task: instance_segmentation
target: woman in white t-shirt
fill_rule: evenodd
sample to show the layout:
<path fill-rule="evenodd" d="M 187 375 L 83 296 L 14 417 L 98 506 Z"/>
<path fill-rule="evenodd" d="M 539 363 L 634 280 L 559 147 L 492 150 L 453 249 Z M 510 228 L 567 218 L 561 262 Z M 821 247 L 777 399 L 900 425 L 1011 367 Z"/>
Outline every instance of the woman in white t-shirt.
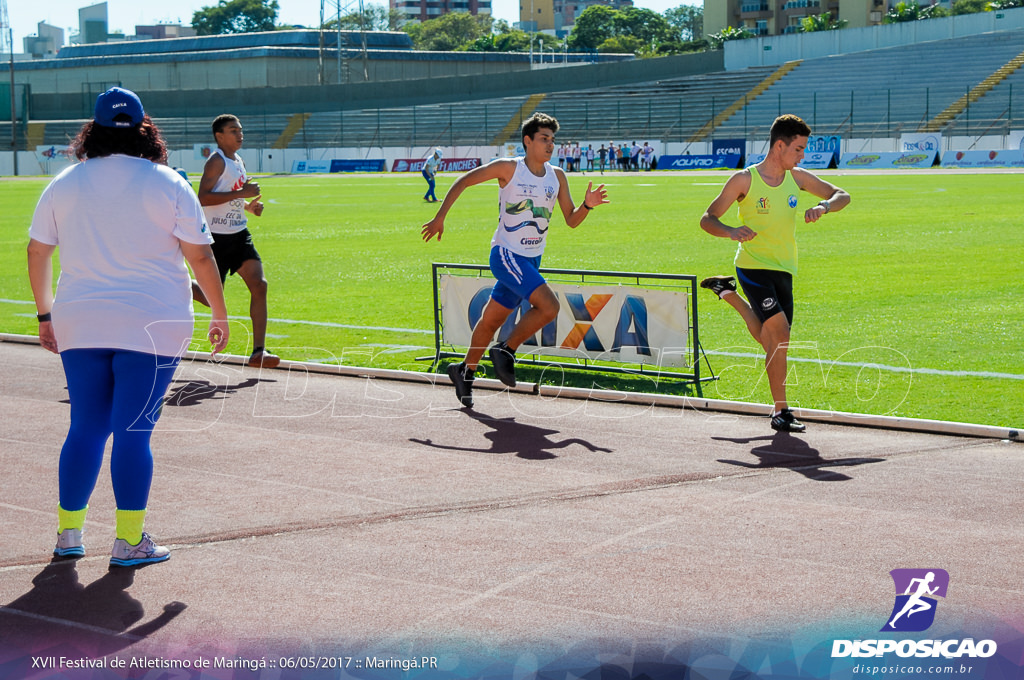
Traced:
<path fill-rule="evenodd" d="M 143 529 L 153 469 L 150 439 L 165 394 L 181 356 L 191 341 L 193 326 L 189 264 L 213 311 L 208 336 L 216 354 L 228 341 L 227 315 L 217 266 L 209 245 L 212 241 L 198 200 L 190 185 L 166 164 L 166 145 L 135 93 L 115 87 L 97 97 L 94 120 L 85 124 L 71 147 L 80 162 L 60 173 L 43 192 L 32 219 L 27 266 L 39 317 L 41 346 L 61 355 L 71 404 L 71 425 L 60 455 L 57 557 L 84 556 L 82 534 L 88 502 L 99 476 L 106 440 L 114 435 L 110 466 L 117 511 L 111 566 L 137 566 L 169 559 L 169 550 L 156 544 Z M 59 248 L 60 278 L 54 295 L 51 256 Z"/>

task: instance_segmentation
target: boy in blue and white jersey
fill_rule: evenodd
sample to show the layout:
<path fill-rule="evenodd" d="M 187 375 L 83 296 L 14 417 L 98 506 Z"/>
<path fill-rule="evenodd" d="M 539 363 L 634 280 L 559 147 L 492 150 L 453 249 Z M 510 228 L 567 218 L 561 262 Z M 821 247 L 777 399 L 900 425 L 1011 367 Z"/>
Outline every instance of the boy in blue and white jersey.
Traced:
<path fill-rule="evenodd" d="M 593 208 L 608 202 L 603 184 L 594 189 L 591 181 L 580 206 L 573 204 L 564 170 L 550 165 L 558 121 L 547 114 L 536 113 L 523 123 L 522 132 L 525 156 L 513 159 L 498 159 L 464 174 L 455 181 L 434 218 L 423 226 L 421 232 L 423 239 L 428 242 L 435 236 L 440 240 L 444 230 L 444 221 L 452 206 L 466 188 L 493 179 L 498 180 L 500 204 L 498 224 L 491 243 L 490 268 L 497 281 L 480 319 L 474 329 L 470 347 L 463 362 L 448 366 L 448 374 L 456 388 L 456 394 L 463 406 L 473 407 L 472 387 L 474 373 L 485 350 L 507 318 L 524 298 L 532 305 L 516 325 L 507 340 L 492 347 L 489 354 L 498 378 L 507 386 L 515 386 L 514 355 L 519 346 L 557 316 L 560 302 L 538 271 L 551 216 L 557 203 L 571 229 L 579 226 Z"/>

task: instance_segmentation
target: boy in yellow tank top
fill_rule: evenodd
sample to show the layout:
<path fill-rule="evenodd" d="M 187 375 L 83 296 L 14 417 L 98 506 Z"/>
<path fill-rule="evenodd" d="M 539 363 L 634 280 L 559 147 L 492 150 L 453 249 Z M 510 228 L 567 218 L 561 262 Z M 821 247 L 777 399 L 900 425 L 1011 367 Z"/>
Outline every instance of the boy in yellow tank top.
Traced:
<path fill-rule="evenodd" d="M 798 192 L 805 191 L 823 200 L 803 213 L 805 223 L 817 222 L 825 214 L 843 209 L 851 200 L 848 193 L 799 166 L 811 131 L 804 120 L 788 113 L 776 119 L 771 128 L 768 154 L 762 162 L 733 174 L 701 219 L 700 227 L 713 236 L 731 239 L 739 243 L 735 260 L 737 276 L 717 276 L 704 279 L 700 284 L 733 306 L 743 319 L 751 335 L 765 350 L 767 375 L 774 404 L 771 425 L 776 431 L 802 432 L 806 429 L 789 408 L 786 395 L 787 354 L 793 315 L 793 277 L 797 272 L 796 228 Z M 721 217 L 736 202 L 741 226 L 731 227 L 722 222 Z M 740 282 L 747 300 L 737 294 L 736 277 Z"/>

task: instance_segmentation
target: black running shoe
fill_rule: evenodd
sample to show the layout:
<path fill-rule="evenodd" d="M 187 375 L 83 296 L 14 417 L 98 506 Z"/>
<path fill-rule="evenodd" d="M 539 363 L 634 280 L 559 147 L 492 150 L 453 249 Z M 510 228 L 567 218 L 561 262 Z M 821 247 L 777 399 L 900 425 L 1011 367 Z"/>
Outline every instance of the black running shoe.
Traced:
<path fill-rule="evenodd" d="M 723 292 L 729 291 L 736 292 L 737 288 L 734 276 L 714 276 L 703 279 L 700 283 L 700 286 L 710 290 L 720 297 Z"/>
<path fill-rule="evenodd" d="M 771 422 L 772 429 L 782 432 L 788 432 L 801 433 L 806 430 L 806 426 L 795 418 L 791 410 L 787 408 L 772 417 Z"/>
<path fill-rule="evenodd" d="M 515 354 L 502 342 L 492 347 L 489 351 L 489 357 L 494 367 L 496 375 L 501 382 L 510 387 L 516 387 L 515 366 Z"/>
<path fill-rule="evenodd" d="M 456 395 L 463 407 L 472 408 L 474 404 L 472 392 L 474 379 L 471 373 L 467 378 L 466 371 L 466 365 L 464 361 L 459 363 L 448 365 L 447 372 L 449 377 L 455 387 Z"/>

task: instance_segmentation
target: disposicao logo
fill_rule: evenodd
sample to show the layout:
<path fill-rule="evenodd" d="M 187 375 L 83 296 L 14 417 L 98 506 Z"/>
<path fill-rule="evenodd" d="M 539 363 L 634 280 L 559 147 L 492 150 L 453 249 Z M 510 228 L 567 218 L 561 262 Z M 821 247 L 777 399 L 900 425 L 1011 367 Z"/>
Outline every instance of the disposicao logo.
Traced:
<path fill-rule="evenodd" d="M 938 598 L 946 598 L 950 575 L 943 569 L 932 568 L 928 569 L 895 569 L 890 572 L 896 592 L 893 608 L 880 632 L 919 632 L 927 630 L 933 624 L 937 610 Z M 881 657 L 892 652 L 901 657 L 985 658 L 993 656 L 998 649 L 994 640 L 983 640 L 976 642 L 973 638 L 940 640 L 930 639 L 917 640 L 913 639 L 894 640 L 890 639 L 833 640 L 832 658 L 851 657 Z"/>
<path fill-rule="evenodd" d="M 945 598 L 949 582 L 949 575 L 944 569 L 895 569 L 890 572 L 896 588 L 895 604 L 886 625 L 882 627 L 881 631 L 919 632 L 927 630 L 934 621 L 938 601 L 936 597 Z"/>

